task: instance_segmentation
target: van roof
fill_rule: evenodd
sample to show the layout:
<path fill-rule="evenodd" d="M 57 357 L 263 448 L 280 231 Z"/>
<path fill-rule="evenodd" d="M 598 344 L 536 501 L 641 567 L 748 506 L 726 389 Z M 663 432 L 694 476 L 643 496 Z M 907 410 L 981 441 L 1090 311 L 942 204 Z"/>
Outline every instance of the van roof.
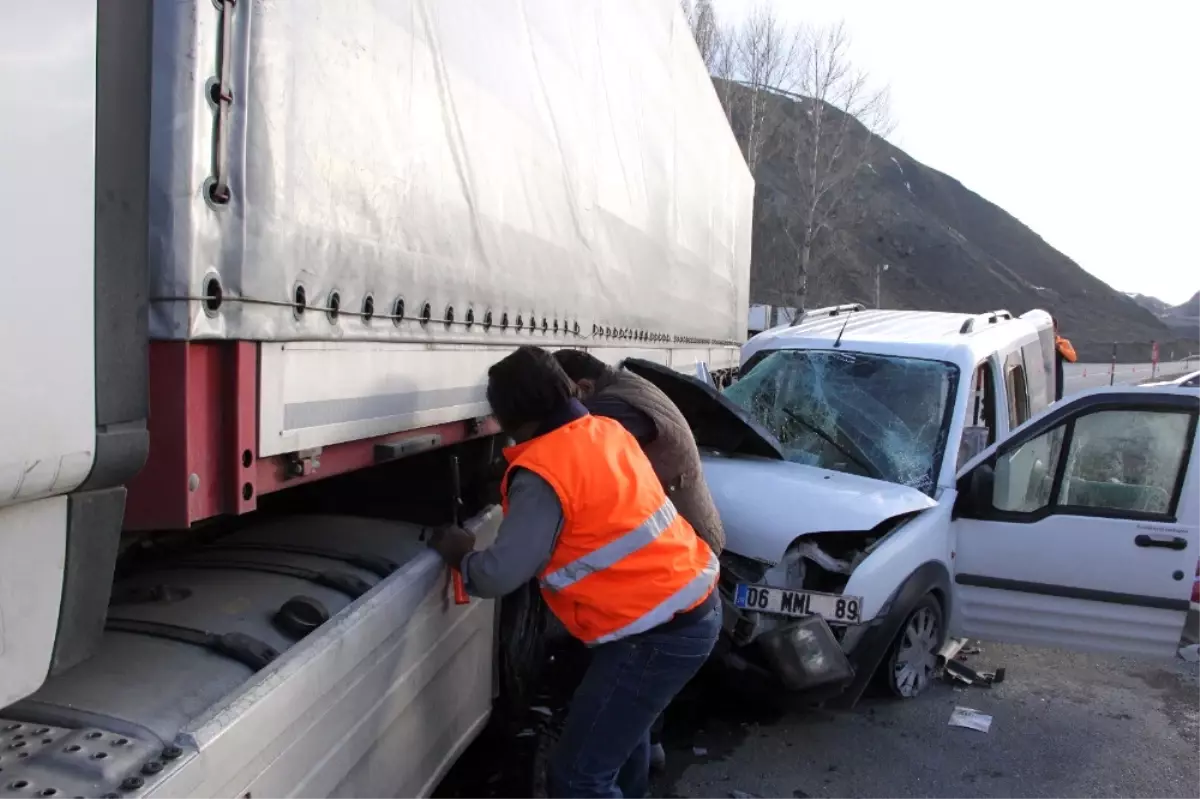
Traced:
<path fill-rule="evenodd" d="M 955 363 L 965 370 L 973 368 L 976 363 L 1015 340 L 1035 338 L 1039 330 L 1052 328 L 1052 319 L 1045 311 L 1035 310 L 1018 317 L 1002 310 L 976 314 L 918 311 L 865 309 L 860 305 L 842 305 L 805 312 L 798 324 L 771 329 L 752 337 L 742 349 L 742 364 L 761 350 L 794 349 L 831 349 L 841 334 L 839 349 L 933 359 Z"/>

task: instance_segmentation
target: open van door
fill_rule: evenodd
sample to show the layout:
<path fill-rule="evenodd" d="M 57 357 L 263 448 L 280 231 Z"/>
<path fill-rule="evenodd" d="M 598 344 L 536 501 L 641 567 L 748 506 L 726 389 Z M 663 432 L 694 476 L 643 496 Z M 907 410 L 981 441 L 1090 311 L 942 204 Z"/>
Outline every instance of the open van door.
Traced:
<path fill-rule="evenodd" d="M 991 640 L 1093 651 L 1169 656 L 1177 649 L 1188 607 L 1200 536 L 1196 435 L 1200 399 L 1194 391 L 1175 389 L 1104 389 L 1077 395 L 1054 405 L 972 460 L 960 475 L 952 525 L 955 634 Z"/>

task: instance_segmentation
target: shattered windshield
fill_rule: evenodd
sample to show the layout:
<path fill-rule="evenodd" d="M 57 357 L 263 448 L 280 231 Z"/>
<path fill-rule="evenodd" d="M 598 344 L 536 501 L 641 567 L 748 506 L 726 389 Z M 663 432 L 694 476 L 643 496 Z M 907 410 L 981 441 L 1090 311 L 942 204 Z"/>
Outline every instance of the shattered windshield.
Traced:
<path fill-rule="evenodd" d="M 779 350 L 768 355 L 724 393 L 777 436 L 789 461 L 900 483 L 931 494 L 936 485 L 958 380 L 958 369 L 949 363 L 904 357 L 839 351 Z"/>

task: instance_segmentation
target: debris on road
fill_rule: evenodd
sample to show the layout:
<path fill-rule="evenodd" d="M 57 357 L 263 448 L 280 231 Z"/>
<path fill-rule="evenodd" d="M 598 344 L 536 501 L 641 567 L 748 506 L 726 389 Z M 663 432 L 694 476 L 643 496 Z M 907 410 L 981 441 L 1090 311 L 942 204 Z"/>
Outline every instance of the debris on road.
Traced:
<path fill-rule="evenodd" d="M 951 726 L 961 727 L 987 733 L 990 728 L 993 717 L 971 708 L 961 707 L 955 707 L 948 723 Z"/>
<path fill-rule="evenodd" d="M 947 640 L 937 655 L 937 664 L 940 668 L 947 663 L 955 659 L 968 643 L 968 639 L 964 638 L 953 638 Z"/>
<path fill-rule="evenodd" d="M 1178 651 L 1179 657 L 1189 662 L 1200 662 L 1200 645 L 1196 644 L 1191 644 L 1181 647 Z"/>
<path fill-rule="evenodd" d="M 755 794 L 738 790 L 734 790 L 729 793 L 730 799 L 758 799 L 758 796 Z"/>
<path fill-rule="evenodd" d="M 708 754 L 708 750 L 706 747 L 694 746 L 693 749 L 693 754 L 698 757 L 702 756 L 706 756 Z"/>
<path fill-rule="evenodd" d="M 1006 672 L 1003 667 L 997 669 L 993 672 L 977 671 L 956 660 L 952 660 L 945 663 L 943 670 L 943 678 L 952 683 L 960 683 L 970 686 L 988 688 L 1004 681 Z"/>
<path fill-rule="evenodd" d="M 967 657 L 982 654 L 982 648 L 977 645 L 969 643 L 968 639 L 961 638 L 948 640 L 938 655 L 938 665 L 940 669 L 940 676 L 947 682 L 958 685 L 988 688 L 1005 680 L 1005 669 L 1001 667 L 992 672 L 975 670 L 965 664 Z"/>

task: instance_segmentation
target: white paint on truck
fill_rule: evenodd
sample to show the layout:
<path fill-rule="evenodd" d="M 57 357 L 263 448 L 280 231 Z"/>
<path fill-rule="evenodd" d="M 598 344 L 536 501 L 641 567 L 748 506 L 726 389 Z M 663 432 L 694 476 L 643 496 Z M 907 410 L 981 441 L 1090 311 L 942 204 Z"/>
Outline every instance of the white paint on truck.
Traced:
<path fill-rule="evenodd" d="M 65 534 L 67 523 L 67 499 L 60 496 L 0 508 L 0 677 L 0 707 L 33 692 L 47 676 L 55 639 L 63 581 Z"/>
<path fill-rule="evenodd" d="M 4 109 L 3 145 L 0 149 L 0 269 L 5 285 L 0 294 L 0 339 L 4 347 L 0 424 L 0 506 L 71 491 L 87 477 L 92 465 L 95 434 L 93 301 L 96 39 L 96 5 L 94 0 L 66 0 L 62 2 L 5 4 L 0 30 L 0 108 Z M 0 531 L 0 558 L 7 551 Z"/>
<path fill-rule="evenodd" d="M 93 302 L 95 85 L 96 79 L 96 5 L 94 0 L 67 0 L 57 3 L 6 3 L 0 24 L 0 104 L 3 111 L 0 179 L 0 344 L 3 348 L 0 400 L 0 706 L 31 692 L 46 678 L 54 645 L 63 577 L 68 502 L 60 496 L 78 486 L 91 471 L 95 439 Z"/>

